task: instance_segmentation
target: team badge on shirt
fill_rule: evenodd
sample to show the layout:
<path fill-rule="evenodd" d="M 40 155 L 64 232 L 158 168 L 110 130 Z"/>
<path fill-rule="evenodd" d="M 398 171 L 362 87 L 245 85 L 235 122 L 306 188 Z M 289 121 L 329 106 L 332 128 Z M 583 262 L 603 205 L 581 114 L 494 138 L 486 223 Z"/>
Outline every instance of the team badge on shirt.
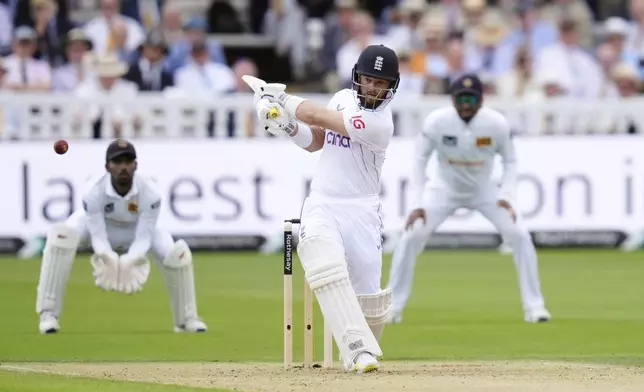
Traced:
<path fill-rule="evenodd" d="M 458 141 L 457 137 L 455 136 L 444 135 L 442 139 L 443 144 L 447 146 L 456 146 Z"/>
<path fill-rule="evenodd" d="M 128 211 L 132 213 L 137 213 L 138 211 L 138 205 L 134 202 L 129 202 L 128 205 Z"/>
<path fill-rule="evenodd" d="M 104 213 L 110 213 L 114 212 L 114 203 L 109 203 L 104 206 Z"/>
<path fill-rule="evenodd" d="M 476 146 L 479 147 L 484 147 L 491 146 L 492 142 L 492 138 L 490 137 L 477 137 L 476 142 Z"/>

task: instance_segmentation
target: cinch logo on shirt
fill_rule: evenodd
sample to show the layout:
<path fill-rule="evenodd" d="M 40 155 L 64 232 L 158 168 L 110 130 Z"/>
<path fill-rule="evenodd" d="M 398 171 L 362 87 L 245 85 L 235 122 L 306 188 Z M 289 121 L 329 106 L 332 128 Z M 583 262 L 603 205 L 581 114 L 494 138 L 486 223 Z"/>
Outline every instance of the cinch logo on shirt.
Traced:
<path fill-rule="evenodd" d="M 350 138 L 341 135 L 333 132 L 327 132 L 326 137 L 326 143 L 335 146 L 339 146 L 343 148 L 350 148 L 351 146 L 350 142 Z"/>

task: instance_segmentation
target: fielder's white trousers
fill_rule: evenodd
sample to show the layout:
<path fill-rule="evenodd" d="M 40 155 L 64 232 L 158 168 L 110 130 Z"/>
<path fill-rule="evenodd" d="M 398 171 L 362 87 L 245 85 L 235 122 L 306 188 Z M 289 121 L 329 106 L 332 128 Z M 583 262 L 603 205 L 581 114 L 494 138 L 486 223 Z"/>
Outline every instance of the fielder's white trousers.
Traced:
<path fill-rule="evenodd" d="M 378 197 L 348 199 L 331 197 L 314 193 L 305 200 L 301 214 L 301 223 L 299 233 L 300 240 L 311 235 L 318 235 L 328 237 L 338 241 L 345 251 L 350 279 L 353 288 L 356 294 L 378 294 L 381 290 L 382 258 L 382 237 L 383 223 L 381 215 L 381 205 Z"/>
<path fill-rule="evenodd" d="M 489 220 L 512 248 L 514 261 L 518 275 L 521 297 L 524 310 L 528 311 L 541 308 L 545 306 L 540 286 L 536 251 L 529 232 L 521 224 L 519 218 L 514 222 L 507 210 L 497 206 L 499 189 L 495 187 L 489 187 L 470 197 L 456 197 L 446 190 L 433 188 L 425 190 L 424 199 L 424 207 L 426 214 L 426 222 L 423 226 L 417 223 L 413 228 L 403 234 L 393 253 L 389 284 L 393 292 L 394 312 L 399 313 L 404 309 L 411 294 L 414 269 L 417 257 L 423 250 L 431 234 L 450 216 L 459 208 L 468 208 L 476 210 Z"/>
<path fill-rule="evenodd" d="M 134 240 L 136 227 L 135 225 L 120 226 L 106 220 L 106 229 L 108 240 L 113 250 L 120 254 L 126 253 Z M 163 261 L 171 252 L 175 242 L 169 232 L 159 228 L 155 228 L 152 239 L 150 253 L 159 261 Z M 65 224 L 76 231 L 79 235 L 81 244 L 91 245 L 89 231 L 87 225 L 87 217 L 84 210 L 77 210 L 66 220 Z"/>

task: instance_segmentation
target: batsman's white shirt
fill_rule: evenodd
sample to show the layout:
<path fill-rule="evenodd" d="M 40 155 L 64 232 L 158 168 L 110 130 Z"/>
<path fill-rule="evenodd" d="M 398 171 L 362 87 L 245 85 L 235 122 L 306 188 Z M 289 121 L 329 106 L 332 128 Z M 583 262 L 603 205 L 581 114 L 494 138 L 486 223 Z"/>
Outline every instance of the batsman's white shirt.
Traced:
<path fill-rule="evenodd" d="M 393 136 L 393 120 L 391 109 L 387 106 L 378 111 L 365 111 L 358 106 L 354 90 L 344 89 L 335 94 L 329 103 L 328 108 L 343 112 L 345 128 L 350 137 L 343 136 L 333 130 L 326 129 L 325 140 L 311 185 L 311 193 L 304 203 L 301 216 L 300 238 L 310 235 L 321 235 L 334 238 L 342 244 L 346 253 L 351 281 L 357 294 L 374 294 L 380 292 L 380 283 L 382 263 L 382 231 L 383 227 L 379 194 L 381 189 L 381 171 L 384 163 L 386 150 Z"/>
<path fill-rule="evenodd" d="M 499 198 L 510 202 L 516 198 L 516 156 L 508 122 L 502 114 L 490 108 L 481 108 L 469 123 L 464 122 L 459 116 L 454 107 L 446 107 L 434 111 L 426 117 L 422 131 L 416 144 L 417 150 L 412 181 L 415 194 L 415 209 L 423 206 L 423 193 L 439 188 L 450 196 L 460 199 L 469 199 L 481 194 L 493 192 Z M 497 154 L 501 156 L 503 163 L 503 172 L 500 189 L 493 181 L 492 174 Z M 436 155 L 438 163 L 436 177 L 427 180 L 425 175 L 429 159 L 432 154 Z"/>
<path fill-rule="evenodd" d="M 168 231 L 157 228 L 157 224 L 161 203 L 161 195 L 152 179 L 135 173 L 131 190 L 124 197 L 117 194 L 112 185 L 110 175 L 106 173 L 89 181 L 88 188 L 83 197 L 83 209 L 74 212 L 67 220 L 67 225 L 75 229 L 79 234 L 83 242 L 90 241 L 95 254 L 107 252 L 111 250 L 121 254 L 126 253 L 138 256 L 144 256 L 151 250 L 154 255 L 162 260 L 171 252 L 174 242 Z"/>

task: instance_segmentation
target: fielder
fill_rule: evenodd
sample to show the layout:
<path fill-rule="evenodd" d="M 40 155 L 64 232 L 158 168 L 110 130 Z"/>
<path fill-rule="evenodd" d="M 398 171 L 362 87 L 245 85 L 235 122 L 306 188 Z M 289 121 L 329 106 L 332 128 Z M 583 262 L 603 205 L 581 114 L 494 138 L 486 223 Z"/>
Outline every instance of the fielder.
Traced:
<path fill-rule="evenodd" d="M 54 226 L 49 232 L 43 256 L 37 294 L 36 310 L 40 317 L 39 331 L 44 334 L 54 333 L 60 330 L 59 319 L 61 315 L 67 283 L 79 244 L 87 242 L 91 243 L 94 253 L 91 259 L 97 286 L 103 289 L 131 294 L 142 290 L 151 269 L 146 256 L 150 251 L 163 271 L 170 297 L 176 332 L 204 332 L 208 327 L 198 318 L 191 251 L 183 240 L 175 242 L 168 232 L 157 227 L 161 200 L 161 196 L 152 180 L 135 173 L 137 167 L 135 147 L 130 143 L 119 139 L 109 145 L 106 155 L 106 173 L 90 182 L 90 187 L 83 197 L 83 209 L 74 212 L 64 223 Z"/>
<path fill-rule="evenodd" d="M 352 89 L 345 89 L 336 93 L 325 108 L 307 100 L 284 92 L 285 85 L 267 83 L 256 79 L 248 81 L 254 90 L 258 116 L 265 129 L 276 134 L 285 134 L 298 146 L 310 152 L 322 150 L 311 187 L 311 191 L 302 208 L 298 250 L 307 281 L 317 298 L 326 321 L 332 330 L 345 370 L 365 374 L 379 368 L 377 357 L 382 355 L 379 341 L 391 309 L 391 290 L 382 290 L 380 285 L 382 264 L 381 245 L 382 220 L 380 214 L 380 177 L 386 151 L 393 134 L 392 114 L 388 104 L 394 96 L 399 83 L 398 58 L 392 50 L 384 46 L 369 46 L 362 52 L 353 69 Z"/>
<path fill-rule="evenodd" d="M 417 256 L 422 252 L 429 237 L 443 222 L 459 208 L 475 209 L 491 222 L 511 247 L 518 276 L 526 322 L 548 322 L 551 317 L 545 306 L 544 299 L 540 290 L 536 251 L 529 233 L 517 220 L 517 215 L 511 204 L 515 201 L 517 174 L 515 150 L 508 123 L 500 112 L 481 106 L 483 102 L 482 83 L 476 75 L 465 75 L 455 81 L 451 87 L 453 106 L 438 109 L 426 117 L 422 131 L 418 138 L 412 182 L 416 200 L 406 223 L 405 231 L 393 254 L 389 285 L 393 292 L 394 309 L 391 322 L 401 322 L 402 314 L 411 292 L 414 268 Z M 491 176 L 496 154 L 501 155 L 503 162 L 503 173 L 500 188 L 493 183 Z M 426 182 L 425 174 L 430 155 L 437 154 L 438 168 L 435 182 Z"/>

